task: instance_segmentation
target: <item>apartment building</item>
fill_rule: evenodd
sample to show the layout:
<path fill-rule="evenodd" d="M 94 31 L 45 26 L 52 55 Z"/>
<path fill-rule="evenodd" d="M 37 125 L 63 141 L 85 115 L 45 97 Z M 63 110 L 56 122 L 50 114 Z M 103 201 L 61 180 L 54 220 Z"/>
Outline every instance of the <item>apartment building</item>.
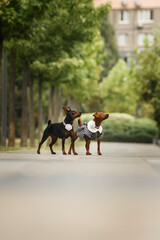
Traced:
<path fill-rule="evenodd" d="M 115 32 L 120 55 L 125 58 L 128 52 L 132 52 L 134 47 L 138 47 L 139 50 L 143 51 L 144 45 L 144 39 L 147 37 L 150 43 L 153 41 L 153 29 L 160 25 L 160 0 L 113 0 L 109 1 L 105 0 L 94 0 L 94 6 L 97 7 L 101 4 L 103 4 L 107 2 L 111 2 L 112 6 L 112 10 L 110 12 L 109 18 L 115 29 Z"/>

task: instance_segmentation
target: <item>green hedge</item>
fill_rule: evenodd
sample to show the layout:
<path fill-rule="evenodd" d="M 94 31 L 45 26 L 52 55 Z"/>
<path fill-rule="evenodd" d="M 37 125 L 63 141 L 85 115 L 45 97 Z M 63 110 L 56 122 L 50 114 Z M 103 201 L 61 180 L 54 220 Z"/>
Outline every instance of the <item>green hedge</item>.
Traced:
<path fill-rule="evenodd" d="M 109 118 L 102 123 L 103 130 L 104 134 L 103 141 L 122 142 L 129 142 L 148 143 L 152 143 L 153 139 L 157 137 L 158 133 L 158 129 L 156 125 L 156 122 L 150 119 L 142 118 L 136 118 L 133 116 L 128 114 L 120 113 L 112 113 Z M 82 122 L 88 121 L 93 119 L 93 114 L 91 113 L 89 114 L 82 114 L 81 118 Z"/>

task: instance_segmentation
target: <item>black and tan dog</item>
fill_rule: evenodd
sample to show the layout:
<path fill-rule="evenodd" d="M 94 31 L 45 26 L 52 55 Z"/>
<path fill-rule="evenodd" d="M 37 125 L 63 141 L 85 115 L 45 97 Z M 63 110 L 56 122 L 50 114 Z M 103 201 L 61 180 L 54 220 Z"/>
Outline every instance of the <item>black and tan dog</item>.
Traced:
<path fill-rule="evenodd" d="M 62 139 L 62 153 L 65 154 L 66 154 L 65 149 L 65 139 L 68 139 L 66 138 L 71 137 L 72 147 L 73 152 L 76 156 L 78 154 L 75 152 L 74 143 L 75 136 L 73 135 L 75 134 L 73 130 L 73 123 L 74 119 L 81 116 L 81 112 L 77 112 L 68 107 L 68 108 L 63 107 L 66 116 L 63 122 L 51 124 L 51 120 L 48 121 L 48 125 L 46 129 L 44 131 L 42 139 L 39 144 L 39 146 L 37 152 L 39 155 L 40 153 L 40 149 L 42 145 L 47 139 L 50 136 L 52 139 L 52 141 L 49 146 L 52 154 L 57 154 L 53 151 L 52 147 L 56 142 L 58 138 Z"/>
<path fill-rule="evenodd" d="M 100 143 L 102 138 L 104 134 L 102 131 L 102 129 L 101 122 L 109 117 L 109 114 L 108 114 L 101 112 L 97 112 L 93 115 L 94 117 L 94 119 L 88 122 L 86 122 L 82 124 L 80 119 L 78 119 L 79 126 L 76 131 L 74 135 L 74 139 L 75 141 L 78 137 L 82 138 L 83 137 L 85 139 L 86 143 L 85 148 L 86 146 L 86 155 L 91 155 L 90 151 L 89 150 L 90 145 L 90 141 L 93 140 L 97 139 L 97 143 L 98 147 L 97 149 L 98 155 L 102 155 L 101 151 L 100 150 Z M 71 154 L 72 144 L 74 144 L 74 142 L 72 142 L 69 149 L 68 154 Z"/>

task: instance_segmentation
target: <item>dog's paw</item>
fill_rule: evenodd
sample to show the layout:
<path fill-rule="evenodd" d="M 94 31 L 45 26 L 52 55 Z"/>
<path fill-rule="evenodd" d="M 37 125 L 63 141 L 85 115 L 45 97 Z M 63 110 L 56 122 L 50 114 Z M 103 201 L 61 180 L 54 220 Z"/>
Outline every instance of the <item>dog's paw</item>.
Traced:
<path fill-rule="evenodd" d="M 86 155 L 93 155 L 89 152 L 87 152 Z"/>
<path fill-rule="evenodd" d="M 40 154 L 40 151 L 37 151 L 37 154 Z"/>
<path fill-rule="evenodd" d="M 74 155 L 78 155 L 77 151 L 76 153 L 75 151 Z"/>
<path fill-rule="evenodd" d="M 69 155 L 71 155 L 71 152 L 68 152 Z"/>
<path fill-rule="evenodd" d="M 100 152 L 98 152 L 98 155 L 102 155 L 102 153 Z"/>
<path fill-rule="evenodd" d="M 51 154 L 55 154 L 57 153 L 52 151 Z"/>
<path fill-rule="evenodd" d="M 63 152 L 63 155 L 67 155 L 67 153 L 65 152 Z"/>

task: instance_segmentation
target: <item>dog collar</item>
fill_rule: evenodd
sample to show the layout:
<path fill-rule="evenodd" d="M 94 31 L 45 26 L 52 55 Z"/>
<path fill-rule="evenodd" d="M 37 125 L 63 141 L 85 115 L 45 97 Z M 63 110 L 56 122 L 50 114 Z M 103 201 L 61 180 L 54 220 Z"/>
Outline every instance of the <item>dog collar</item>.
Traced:
<path fill-rule="evenodd" d="M 71 131 L 73 128 L 74 127 L 70 124 L 66 124 L 64 121 L 63 124 L 64 125 L 66 130 L 69 131 Z"/>
<path fill-rule="evenodd" d="M 95 121 L 92 120 L 88 122 L 87 126 L 89 131 L 93 133 L 99 132 L 102 133 L 102 126 L 97 127 L 95 124 Z"/>

